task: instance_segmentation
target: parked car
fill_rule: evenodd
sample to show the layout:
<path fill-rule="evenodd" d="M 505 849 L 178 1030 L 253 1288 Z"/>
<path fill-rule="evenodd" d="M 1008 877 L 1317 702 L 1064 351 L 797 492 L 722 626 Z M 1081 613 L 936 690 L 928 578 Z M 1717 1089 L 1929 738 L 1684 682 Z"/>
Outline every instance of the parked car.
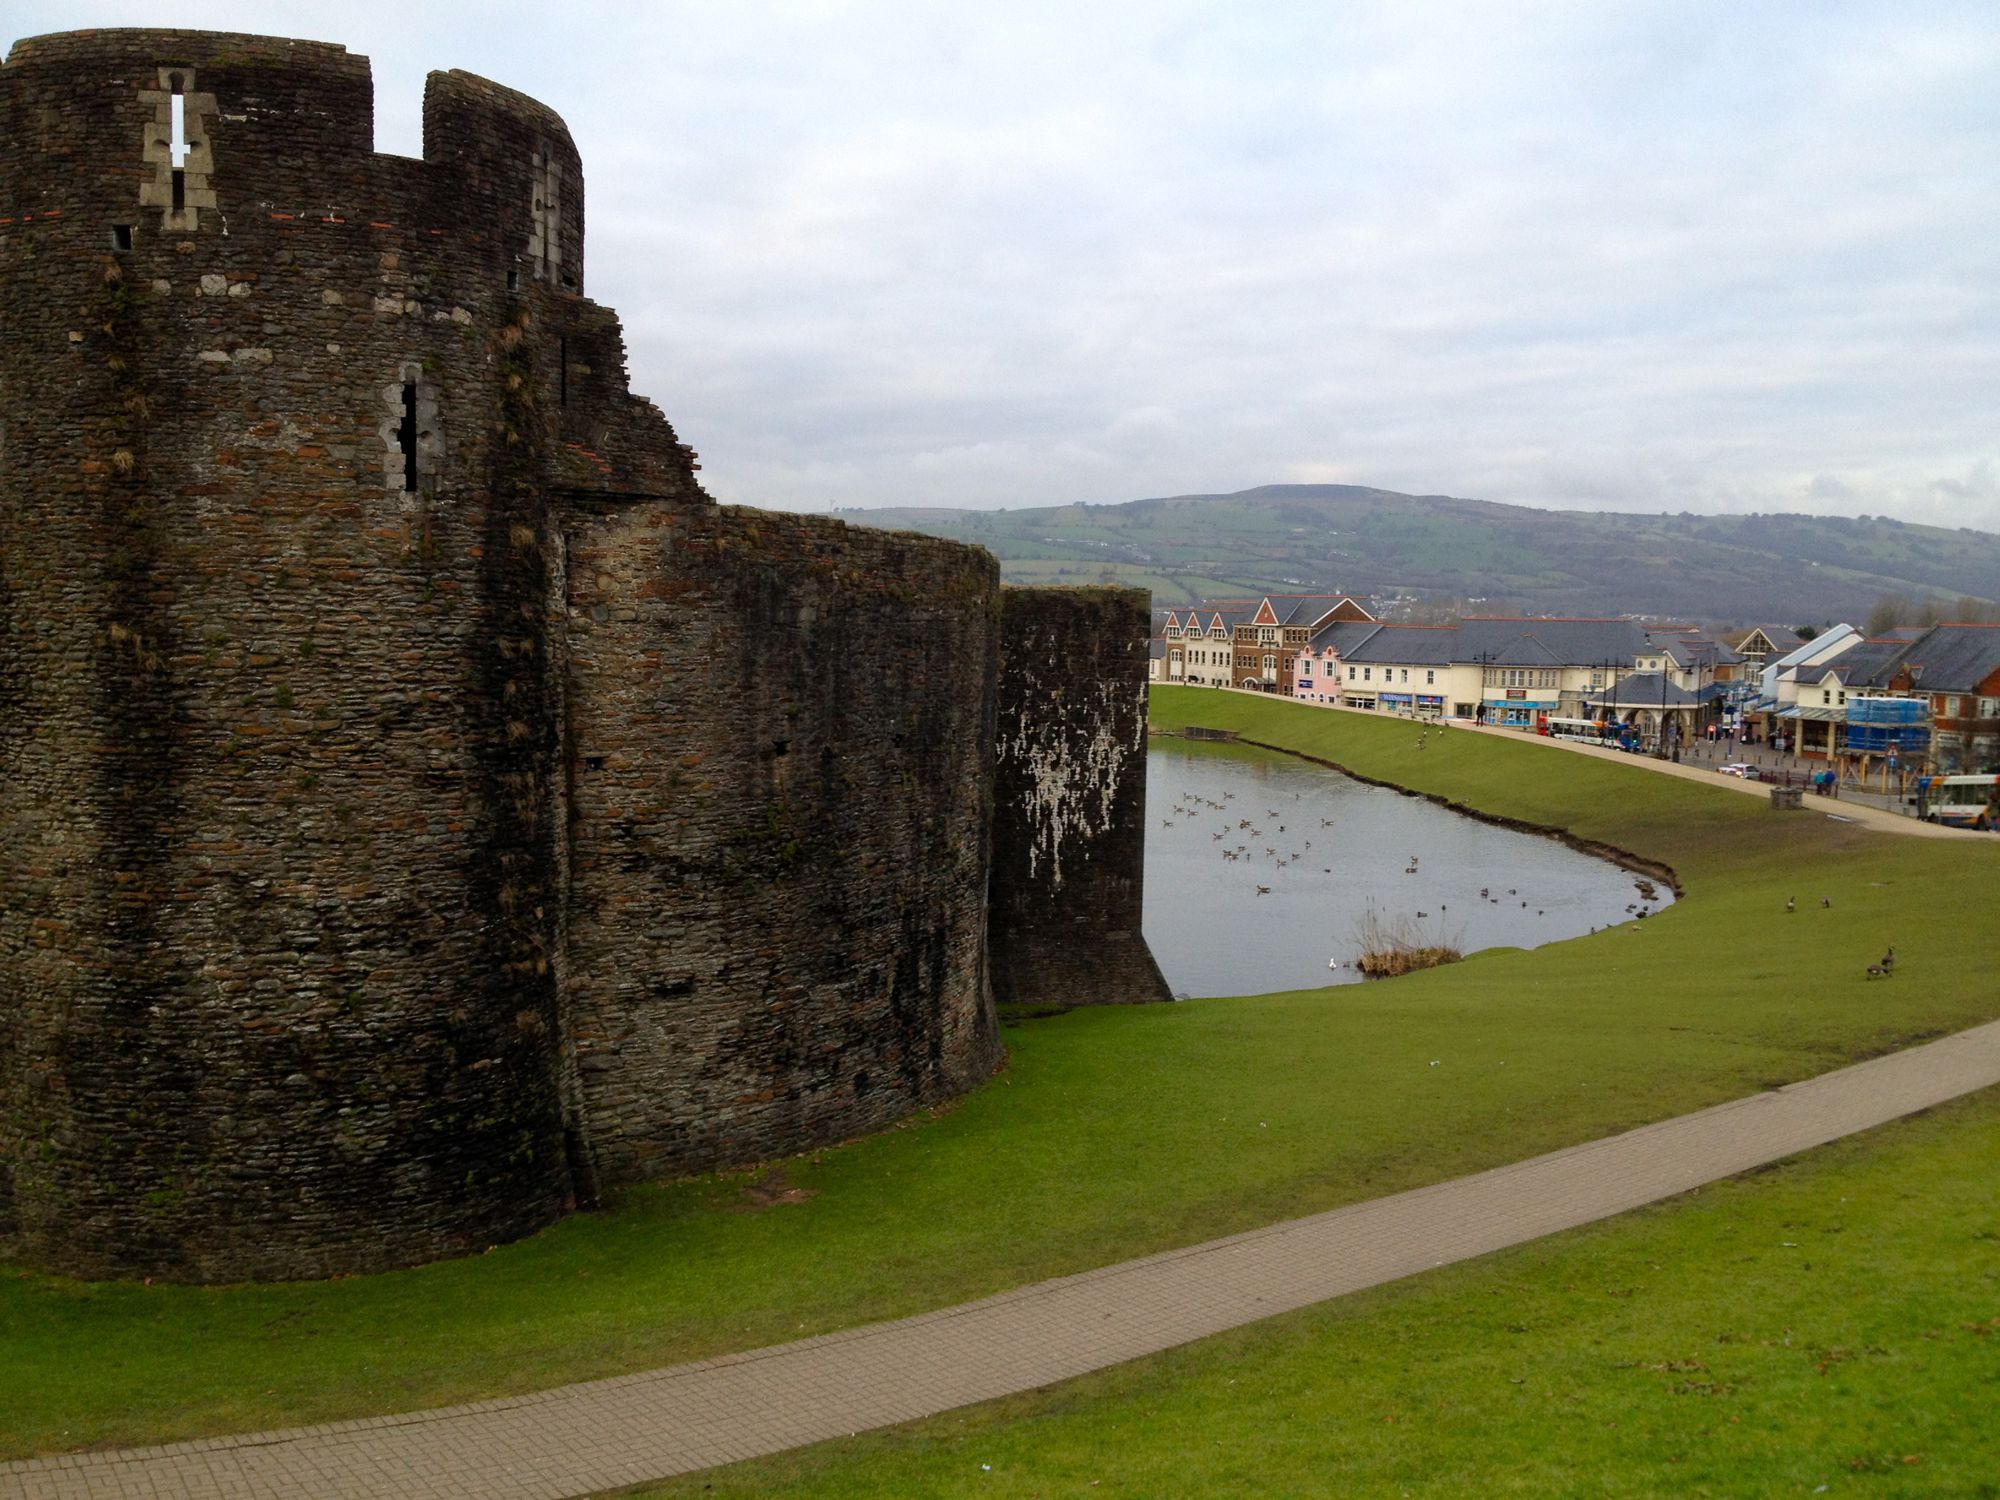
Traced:
<path fill-rule="evenodd" d="M 1718 768 L 1721 774 L 1747 779 L 1761 779 L 1760 769 L 1755 764 L 1738 762 L 1724 765 Z"/>

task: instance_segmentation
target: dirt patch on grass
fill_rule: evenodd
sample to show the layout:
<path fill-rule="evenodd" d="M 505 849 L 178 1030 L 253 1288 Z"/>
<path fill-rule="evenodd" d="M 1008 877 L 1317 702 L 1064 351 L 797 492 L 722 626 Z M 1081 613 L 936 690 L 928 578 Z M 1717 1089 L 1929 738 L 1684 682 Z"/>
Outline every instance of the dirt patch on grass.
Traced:
<path fill-rule="evenodd" d="M 761 1173 L 745 1184 L 740 1200 L 730 1207 L 737 1212 L 756 1212 L 779 1206 L 805 1202 L 818 1195 L 818 1189 L 800 1187 L 791 1182 L 785 1166 L 776 1166 Z"/>

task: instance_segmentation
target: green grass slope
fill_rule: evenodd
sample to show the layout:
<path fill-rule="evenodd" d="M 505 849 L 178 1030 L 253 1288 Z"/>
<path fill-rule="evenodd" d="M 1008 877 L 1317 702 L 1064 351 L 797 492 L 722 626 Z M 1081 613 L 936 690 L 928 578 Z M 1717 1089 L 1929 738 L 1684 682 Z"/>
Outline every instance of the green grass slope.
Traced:
<path fill-rule="evenodd" d="M 1019 1284 L 1459 1175 L 1799 1078 L 1879 1050 L 2000 1015 L 1996 981 L 1980 949 L 2000 886 L 2000 840 L 1928 841 L 1869 835 L 1817 816 L 1775 816 L 1753 799 L 1516 739 L 1454 730 L 1417 753 L 1407 725 L 1230 694 L 1166 688 L 1154 694 L 1156 720 L 1221 724 L 1505 815 L 1575 831 L 1673 864 L 1686 897 L 1651 921 L 1528 952 L 1509 950 L 1384 984 L 1156 1007 L 1110 1007 L 1008 1026 L 1009 1069 L 957 1106 L 876 1136 L 777 1165 L 807 1200 L 757 1208 L 744 1172 L 652 1187 L 485 1256 L 392 1275 L 304 1285 L 221 1288 L 80 1284 L 0 1266 L 0 1451 L 7 1455 L 200 1434 L 428 1406 L 651 1366 L 949 1304 Z M 1894 982 L 1870 985 L 1862 971 L 1892 941 L 1902 959 Z"/>
<path fill-rule="evenodd" d="M 1461 1498 L 1465 1496 L 2000 1496 L 2000 1279 L 2000 1090 L 1933 1112 L 1618 1219 L 1307 1310 L 1055 1387 L 912 1425 L 642 1489 L 643 1496 L 1147 1497 L 1278 1496 Z"/>

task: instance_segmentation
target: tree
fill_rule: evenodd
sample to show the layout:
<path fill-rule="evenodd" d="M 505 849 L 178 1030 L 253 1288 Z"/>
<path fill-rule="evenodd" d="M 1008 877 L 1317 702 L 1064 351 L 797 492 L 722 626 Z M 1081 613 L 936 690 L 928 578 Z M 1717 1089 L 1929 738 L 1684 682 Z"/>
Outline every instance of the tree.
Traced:
<path fill-rule="evenodd" d="M 1885 592 L 1877 601 L 1869 613 L 1863 632 L 1869 638 L 1881 637 L 1892 630 L 1909 623 L 1913 613 L 1913 606 L 1907 596 Z"/>

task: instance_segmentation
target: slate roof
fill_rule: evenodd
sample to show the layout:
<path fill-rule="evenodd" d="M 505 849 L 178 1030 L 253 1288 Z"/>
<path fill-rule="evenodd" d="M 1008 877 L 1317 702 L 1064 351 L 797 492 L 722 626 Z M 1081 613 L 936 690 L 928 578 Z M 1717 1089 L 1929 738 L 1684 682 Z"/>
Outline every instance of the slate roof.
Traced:
<path fill-rule="evenodd" d="M 1585 701 L 1589 707 L 1607 707 L 1623 709 L 1696 707 L 1703 701 L 1700 695 L 1687 691 L 1655 671 L 1633 674 L 1619 681 L 1614 689 L 1586 696 Z"/>
<path fill-rule="evenodd" d="M 1641 625 L 1626 619 L 1598 619 L 1469 617 L 1460 622 L 1456 661 L 1499 666 L 1590 666 L 1599 664 L 1629 666 L 1638 655 L 1654 650 Z"/>
<path fill-rule="evenodd" d="M 1386 627 L 1375 622 L 1335 621 L 1324 626 L 1310 637 L 1308 644 L 1310 648 L 1322 651 L 1331 649 L 1343 660 Z"/>
<path fill-rule="evenodd" d="M 1272 594 L 1257 602 L 1253 609 L 1253 614 L 1266 602 L 1270 603 L 1276 624 L 1280 626 L 1308 626 L 1321 619 L 1344 603 L 1352 603 L 1358 608 L 1363 608 L 1352 596 L 1340 594 L 1306 594 L 1294 595 Z"/>
<path fill-rule="evenodd" d="M 1801 684 L 1819 683 L 1830 673 L 1837 674 L 1842 682 L 1850 686 L 1873 686 L 1885 684 L 1907 651 L 1910 642 L 1890 639 L 1862 640 L 1839 655 L 1826 661 L 1794 669 L 1793 678 Z"/>
<path fill-rule="evenodd" d="M 1778 625 L 1761 624 L 1744 631 L 1737 639 L 1737 647 L 1753 633 L 1761 632 L 1771 644 L 1771 655 L 1787 654 L 1805 642 L 1794 630 Z"/>
<path fill-rule="evenodd" d="M 1651 649 L 1664 657 L 1676 667 L 1684 669 L 1694 664 L 1698 659 L 1696 651 L 1687 643 L 1676 638 L 1652 639 L 1649 643 Z"/>
<path fill-rule="evenodd" d="M 1908 647 L 1900 663 L 1909 665 L 1915 687 L 1924 692 L 1974 692 L 2000 668 L 2000 624 L 1939 624 Z"/>
<path fill-rule="evenodd" d="M 1198 617 L 1200 631 L 1205 633 L 1214 627 L 1219 615 L 1222 628 L 1229 632 L 1238 623 L 1246 622 L 1253 617 L 1259 607 L 1259 600 L 1204 600 L 1194 607 L 1193 615 Z"/>
<path fill-rule="evenodd" d="M 1671 631 L 1648 631 L 1649 638 L 1666 649 L 1674 661 L 1681 666 L 1706 665 L 1714 666 L 1734 664 L 1743 660 L 1739 653 L 1694 628 L 1681 628 Z"/>
<path fill-rule="evenodd" d="M 1341 653 L 1342 660 L 1363 663 L 1389 663 L 1401 665 L 1431 665 L 1446 666 L 1461 658 L 1456 655 L 1459 632 L 1450 627 L 1392 626 L 1375 626 L 1372 633 L 1352 649 Z"/>

